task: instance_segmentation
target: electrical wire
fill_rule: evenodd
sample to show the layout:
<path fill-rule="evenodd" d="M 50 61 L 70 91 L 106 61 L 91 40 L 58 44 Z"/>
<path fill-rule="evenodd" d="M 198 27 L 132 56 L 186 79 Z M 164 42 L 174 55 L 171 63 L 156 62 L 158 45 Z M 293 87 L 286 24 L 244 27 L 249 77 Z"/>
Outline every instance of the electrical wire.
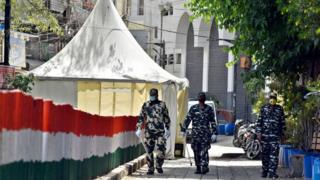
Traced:
<path fill-rule="evenodd" d="M 198 37 L 205 38 L 210 41 L 218 41 L 220 40 L 230 42 L 234 40 L 230 39 L 223 39 L 213 38 L 208 36 L 198 35 L 194 35 L 194 37 Z M 130 23 L 145 27 L 153 29 L 157 28 L 153 26 L 152 26 L 139 23 L 135 22 L 125 19 L 124 21 L 126 21 Z M 184 33 L 170 30 L 158 28 L 158 29 L 163 31 L 165 32 L 178 34 L 188 36 L 188 33 Z"/>
<path fill-rule="evenodd" d="M 137 25 L 148 28 L 153 30 L 157 29 L 164 32 L 177 34 L 185 36 L 188 36 L 188 33 L 179 32 L 166 29 L 162 28 L 159 28 L 154 26 L 143 24 L 131 21 L 127 19 L 124 19 L 124 21 L 128 22 L 128 23 Z M 223 40 L 229 42 L 234 41 L 231 39 L 220 39 L 208 36 L 200 35 L 194 35 L 194 37 L 197 37 L 204 38 L 208 41 L 214 41 Z M 109 28 L 105 26 L 99 26 L 101 27 L 95 26 L 80 26 L 82 27 L 92 28 L 101 29 L 107 29 L 114 30 L 116 29 L 111 27 Z M 117 29 L 115 30 L 128 31 L 125 29 Z M 174 1 L 172 2 L 185 1 L 183 0 L 176 0 L 178 1 Z M 67 25 L 69 23 L 64 23 L 66 24 L 61 24 L 63 27 L 63 25 Z M 195 28 L 192 30 L 198 30 L 201 28 L 195 29 Z M 73 2 L 75 2 L 75 0 L 70 0 Z M 80 29 L 79 27 L 78 31 Z M 171 17 L 173 16 L 168 16 Z M 77 0 L 76 2 L 78 2 Z M 184 10 L 186 10 L 185 8 Z M 88 12 L 90 12 L 89 10 Z M 80 23 L 78 24 L 80 25 Z"/>

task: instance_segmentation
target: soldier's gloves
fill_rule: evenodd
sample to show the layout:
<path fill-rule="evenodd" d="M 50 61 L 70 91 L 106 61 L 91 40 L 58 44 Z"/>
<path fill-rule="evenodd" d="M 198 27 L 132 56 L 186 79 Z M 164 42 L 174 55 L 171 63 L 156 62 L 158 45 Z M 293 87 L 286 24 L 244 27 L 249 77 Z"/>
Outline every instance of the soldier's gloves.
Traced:
<path fill-rule="evenodd" d="M 139 128 L 138 128 L 135 133 L 138 138 L 141 138 L 142 130 Z"/>
<path fill-rule="evenodd" d="M 167 140 L 168 139 L 170 135 L 170 131 L 165 128 L 165 132 L 164 136 Z"/>
<path fill-rule="evenodd" d="M 211 139 L 212 144 L 213 143 L 217 141 L 217 135 L 216 134 L 212 134 Z"/>

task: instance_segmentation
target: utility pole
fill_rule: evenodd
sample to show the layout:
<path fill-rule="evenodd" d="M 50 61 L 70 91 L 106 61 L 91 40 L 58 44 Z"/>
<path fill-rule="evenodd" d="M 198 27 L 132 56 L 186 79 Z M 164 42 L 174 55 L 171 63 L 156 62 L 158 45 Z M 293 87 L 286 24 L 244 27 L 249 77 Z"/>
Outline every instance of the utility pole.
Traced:
<path fill-rule="evenodd" d="M 160 57 L 160 62 L 159 64 L 164 70 L 165 66 L 165 59 L 166 61 L 165 54 L 165 41 L 163 41 L 159 43 L 150 43 L 148 44 L 152 44 L 160 47 L 161 51 L 162 52 L 158 53 L 156 50 L 157 54 L 159 54 Z"/>
<path fill-rule="evenodd" d="M 234 85 L 233 100 L 232 105 L 234 115 L 233 113 L 234 122 L 235 120 L 236 122 L 237 112 L 236 104 L 237 100 L 237 69 L 238 63 L 235 63 L 234 66 Z"/>
<path fill-rule="evenodd" d="M 10 65 L 9 62 L 10 44 L 10 30 L 11 12 L 11 0 L 6 0 L 5 7 L 5 26 L 4 31 L 5 35 L 4 50 L 4 65 L 8 66 Z"/>
<path fill-rule="evenodd" d="M 160 42 L 162 43 L 163 27 L 163 17 L 165 9 L 163 8 L 161 9 L 160 10 L 161 16 L 160 21 L 161 19 L 160 30 Z"/>
<path fill-rule="evenodd" d="M 159 6 L 160 12 L 160 17 L 161 15 L 160 20 L 160 43 L 157 45 L 161 47 L 160 58 L 160 65 L 164 70 L 165 68 L 165 41 L 163 39 L 163 18 L 164 14 L 168 11 L 168 6 L 169 8 L 170 4 L 165 4 L 161 3 Z"/>
<path fill-rule="evenodd" d="M 162 66 L 161 66 L 164 70 L 165 68 L 166 62 L 165 64 L 166 59 L 165 56 L 166 58 L 165 46 L 165 42 L 163 39 L 161 43 L 162 43 L 162 50 L 163 48 L 162 53 Z"/>
<path fill-rule="evenodd" d="M 163 42 L 163 20 L 164 10 L 165 10 L 163 6 L 160 6 L 160 48 L 161 46 L 160 53 L 160 65 L 163 69 L 164 67 L 164 63 L 165 65 L 164 61 L 165 49 Z"/>

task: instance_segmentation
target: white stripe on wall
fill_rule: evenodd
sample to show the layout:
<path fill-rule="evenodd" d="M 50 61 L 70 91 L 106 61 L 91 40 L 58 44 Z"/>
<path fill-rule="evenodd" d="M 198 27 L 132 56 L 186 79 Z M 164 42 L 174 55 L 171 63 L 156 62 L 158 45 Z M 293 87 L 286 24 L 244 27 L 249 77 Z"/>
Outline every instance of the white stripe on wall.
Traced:
<path fill-rule="evenodd" d="M 125 148 L 140 144 L 139 140 L 135 135 L 134 131 L 123 133 L 118 133 L 112 137 L 100 136 L 77 136 L 72 133 L 50 133 L 28 129 L 17 131 L 9 131 L 3 130 L 0 134 L 0 150 L 2 150 L 0 157 L 0 165 L 6 164 L 22 160 L 26 162 L 31 161 L 59 161 L 63 158 L 77 160 L 83 160 L 92 156 L 97 156 L 101 157 L 108 153 L 115 152 L 119 148 Z"/>

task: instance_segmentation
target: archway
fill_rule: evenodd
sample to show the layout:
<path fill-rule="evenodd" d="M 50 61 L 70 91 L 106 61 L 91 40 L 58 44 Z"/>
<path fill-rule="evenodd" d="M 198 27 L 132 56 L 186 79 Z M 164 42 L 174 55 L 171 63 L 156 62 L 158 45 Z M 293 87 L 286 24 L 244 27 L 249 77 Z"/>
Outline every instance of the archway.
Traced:
<path fill-rule="evenodd" d="M 227 103 L 227 94 L 228 70 L 226 66 L 226 64 L 228 60 L 228 53 L 223 50 L 224 46 L 219 46 L 219 42 L 218 40 L 219 38 L 218 27 L 214 20 L 212 22 L 210 31 L 209 50 L 209 65 L 208 72 L 209 70 L 208 91 L 208 95 L 215 98 L 219 103 L 221 106 L 225 108 Z"/>
<path fill-rule="evenodd" d="M 182 49 L 186 48 L 187 36 L 189 25 L 190 25 L 189 16 L 187 13 L 184 13 L 181 17 L 178 24 L 176 39 L 176 48 L 178 49 Z"/>
<path fill-rule="evenodd" d="M 188 28 L 190 23 L 189 19 L 189 15 L 187 13 L 183 13 L 179 21 L 177 31 L 175 45 L 175 51 L 177 59 L 181 60 L 180 65 L 180 77 L 186 77 L 186 50 L 187 38 Z"/>
<path fill-rule="evenodd" d="M 187 45 L 186 50 L 187 48 L 186 69 L 186 76 L 189 80 L 190 85 L 189 96 L 190 97 L 196 97 L 198 93 L 198 92 L 202 91 L 202 87 L 203 69 L 203 48 L 201 47 L 194 47 L 194 31 L 193 24 L 189 22 L 189 26 L 187 36 Z"/>

